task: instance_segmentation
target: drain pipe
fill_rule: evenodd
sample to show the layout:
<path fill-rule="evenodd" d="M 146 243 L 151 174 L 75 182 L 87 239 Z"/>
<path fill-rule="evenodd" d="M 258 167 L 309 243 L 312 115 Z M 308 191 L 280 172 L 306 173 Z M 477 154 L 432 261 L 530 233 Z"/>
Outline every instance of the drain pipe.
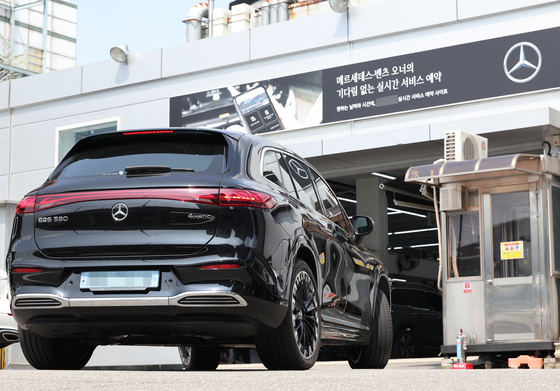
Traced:
<path fill-rule="evenodd" d="M 187 16 L 186 22 L 187 26 L 187 42 L 190 42 L 202 39 L 202 17 L 209 17 L 208 12 L 208 3 L 199 3 L 192 7 Z"/>

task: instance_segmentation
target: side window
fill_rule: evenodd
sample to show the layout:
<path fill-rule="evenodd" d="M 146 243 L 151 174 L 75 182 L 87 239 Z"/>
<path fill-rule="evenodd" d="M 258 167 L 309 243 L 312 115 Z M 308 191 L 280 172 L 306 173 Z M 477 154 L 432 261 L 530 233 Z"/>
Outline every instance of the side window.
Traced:
<path fill-rule="evenodd" d="M 279 186 L 284 187 L 282 180 L 282 176 L 280 171 L 280 167 L 278 161 L 277 154 L 273 151 L 269 150 L 265 152 L 263 160 L 263 171 L 262 173 L 263 177 Z"/>
<path fill-rule="evenodd" d="M 330 188 L 318 174 L 312 171 L 313 180 L 316 184 L 319 194 L 320 200 L 324 207 L 327 219 L 328 218 L 347 232 L 353 232 L 350 228 L 349 224 L 345 216 L 345 214 L 334 193 Z"/>
<path fill-rule="evenodd" d="M 427 296 L 429 304 L 432 309 L 436 311 L 442 312 L 442 297 L 436 294 L 432 293 L 427 293 Z"/>
<path fill-rule="evenodd" d="M 291 196 L 295 198 L 299 198 L 298 197 L 294 184 L 290 175 L 289 170 L 285 161 L 279 153 L 279 163 L 280 169 L 284 183 L 285 187 L 288 191 Z"/>
<path fill-rule="evenodd" d="M 289 171 L 292 176 L 296 190 L 300 200 L 311 209 L 321 211 L 319 202 L 313 186 L 312 181 L 307 170 L 306 169 L 304 164 L 292 157 L 286 155 L 286 161 Z"/>
<path fill-rule="evenodd" d="M 286 189 L 291 196 L 297 198 L 293 183 L 287 170 L 286 165 L 280 154 L 271 150 L 266 150 L 263 160 L 263 171 L 262 173 L 263 177 L 283 188 Z"/>
<path fill-rule="evenodd" d="M 401 289 L 393 289 L 391 293 L 391 300 L 393 305 L 410 305 L 410 304 L 405 291 Z"/>
<path fill-rule="evenodd" d="M 409 298 L 410 296 L 412 306 L 418 308 L 425 309 L 429 309 L 428 302 L 426 297 L 426 293 L 422 291 L 409 291 Z"/>

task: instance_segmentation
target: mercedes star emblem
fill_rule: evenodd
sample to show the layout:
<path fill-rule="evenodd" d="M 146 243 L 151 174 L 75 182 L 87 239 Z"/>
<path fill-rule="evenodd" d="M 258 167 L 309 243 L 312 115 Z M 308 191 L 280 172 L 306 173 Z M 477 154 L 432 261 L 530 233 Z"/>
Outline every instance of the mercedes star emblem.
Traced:
<path fill-rule="evenodd" d="M 306 171 L 301 165 L 300 163 L 293 159 L 292 158 L 289 162 L 289 164 L 293 171 L 299 176 L 304 179 L 308 179 L 308 175 Z"/>
<path fill-rule="evenodd" d="M 125 219 L 127 217 L 128 213 L 128 207 L 126 204 L 122 203 L 116 203 L 112 208 L 112 216 L 115 221 L 121 221 Z"/>
<path fill-rule="evenodd" d="M 539 73 L 542 63 L 542 57 L 540 51 L 536 45 L 528 42 L 520 42 L 511 47 L 504 57 L 503 65 L 506 76 L 515 83 L 525 83 L 531 80 Z M 522 78 L 516 77 L 517 71 L 523 68 L 526 68 L 532 71 L 529 76 Z M 508 60 L 510 55 L 516 56 L 517 51 L 519 51 L 519 59 L 512 67 L 508 69 Z M 530 51 L 534 51 L 537 57 L 537 65 L 527 59 L 527 55 Z"/>

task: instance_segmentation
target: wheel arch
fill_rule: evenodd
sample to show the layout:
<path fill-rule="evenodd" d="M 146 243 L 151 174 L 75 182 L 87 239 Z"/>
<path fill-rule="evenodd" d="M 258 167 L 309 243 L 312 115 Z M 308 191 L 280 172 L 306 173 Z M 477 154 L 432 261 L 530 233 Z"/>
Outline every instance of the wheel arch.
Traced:
<path fill-rule="evenodd" d="M 298 249 L 295 255 L 295 258 L 303 260 L 311 269 L 318 283 L 319 274 L 318 276 L 318 270 L 316 262 L 316 258 L 311 250 L 307 247 L 302 245 Z"/>

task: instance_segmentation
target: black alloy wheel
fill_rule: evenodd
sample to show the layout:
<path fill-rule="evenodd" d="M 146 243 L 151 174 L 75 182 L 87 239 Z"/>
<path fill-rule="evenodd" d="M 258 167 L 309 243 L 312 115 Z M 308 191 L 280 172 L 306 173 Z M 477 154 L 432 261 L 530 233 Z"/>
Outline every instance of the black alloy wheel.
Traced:
<path fill-rule="evenodd" d="M 401 330 L 397 336 L 394 347 L 397 358 L 413 358 L 417 356 L 416 341 L 413 330 L 409 328 Z"/>
<path fill-rule="evenodd" d="M 309 359 L 314 355 L 317 348 L 319 334 L 318 336 L 319 327 L 317 313 L 318 315 L 318 306 L 316 290 L 310 274 L 303 270 L 296 275 L 292 291 L 292 318 L 294 334 L 299 351 L 305 359 Z"/>
<path fill-rule="evenodd" d="M 275 370 L 279 369 L 288 370 L 303 370 L 311 368 L 318 358 L 320 345 L 320 329 L 319 298 L 316 281 L 308 265 L 303 260 L 297 260 L 293 271 L 290 296 L 286 317 L 278 328 L 272 332 L 257 336 L 256 341 L 257 351 L 262 362 L 269 369 Z"/>

